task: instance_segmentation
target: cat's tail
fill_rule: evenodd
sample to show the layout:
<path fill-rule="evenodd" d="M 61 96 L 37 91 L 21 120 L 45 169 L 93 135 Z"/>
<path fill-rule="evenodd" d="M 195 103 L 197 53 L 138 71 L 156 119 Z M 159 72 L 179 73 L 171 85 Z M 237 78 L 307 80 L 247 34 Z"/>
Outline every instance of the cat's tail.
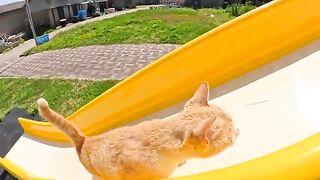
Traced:
<path fill-rule="evenodd" d="M 83 143 L 85 139 L 85 136 L 74 126 L 60 114 L 56 112 L 51 109 L 50 108 L 47 101 L 45 99 L 41 98 L 36 102 L 38 103 L 40 115 L 48 121 L 54 124 L 72 139 L 74 143 L 78 154 L 80 154 Z"/>

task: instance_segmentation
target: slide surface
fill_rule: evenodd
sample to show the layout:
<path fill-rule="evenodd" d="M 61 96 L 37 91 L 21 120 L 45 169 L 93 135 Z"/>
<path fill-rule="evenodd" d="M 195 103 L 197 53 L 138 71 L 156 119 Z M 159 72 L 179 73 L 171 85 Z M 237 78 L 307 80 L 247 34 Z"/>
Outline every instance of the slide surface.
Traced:
<path fill-rule="evenodd" d="M 181 107 L 180 102 L 191 96 L 196 87 L 204 80 L 208 80 L 212 89 L 211 94 L 214 98 L 209 102 L 219 105 L 231 113 L 236 124 L 240 131 L 239 137 L 235 146 L 212 158 L 190 160 L 180 167 L 171 176 L 178 179 L 295 179 L 314 179 L 320 177 L 320 173 L 317 168 L 320 164 L 320 125 L 317 107 L 320 107 L 320 74 L 318 70 L 320 66 L 320 24 L 320 1 L 310 0 L 277 0 L 211 31 L 163 57 L 135 74 L 95 99 L 67 119 L 71 121 L 88 135 L 98 134 L 112 128 L 120 126 L 146 116 L 154 112 L 168 114 L 179 111 Z M 73 147 L 54 146 L 48 143 L 63 142 L 68 142 L 67 138 L 51 124 L 36 122 L 24 119 L 19 120 L 27 135 L 21 137 L 2 162 L 1 166 L 12 167 L 15 173 L 13 162 L 17 164 L 17 169 L 23 172 L 31 172 L 41 177 L 53 177 L 57 179 L 91 179 L 78 160 Z M 41 138 L 42 141 L 32 140 Z M 26 170 L 21 170 L 20 166 Z"/>
<path fill-rule="evenodd" d="M 220 85 L 274 60 L 320 37 L 320 27 L 317 22 L 320 22 L 320 1 L 310 0 L 277 0 L 232 21 L 225 24 L 190 42 L 165 56 L 131 76 L 83 107 L 68 118 L 87 135 L 98 134 L 112 128 L 117 127 L 184 100 L 191 95 L 196 86 L 204 80 L 208 80 L 211 87 L 215 87 Z M 20 119 L 21 124 L 27 134 L 49 141 L 67 142 L 68 138 L 55 127 L 48 123 Z"/>
<path fill-rule="evenodd" d="M 241 130 L 235 145 L 218 155 L 210 158 L 188 160 L 183 166 L 176 169 L 170 178 L 187 179 L 295 179 L 316 179 L 320 177 L 319 167 L 320 163 L 320 124 L 319 120 L 320 94 L 320 74 L 319 70 L 320 64 L 320 39 L 269 64 L 211 90 L 211 95 L 224 94 L 211 99 L 210 103 L 214 103 L 225 109 L 232 115 L 236 126 Z M 23 167 L 26 171 L 41 177 L 52 177 L 63 180 L 92 179 L 91 175 L 83 168 L 73 147 L 55 146 L 44 141 L 37 141 L 23 135 L 10 151 L 5 158 L 16 164 L 17 168 L 12 167 L 11 172 L 15 172 Z M 179 105 L 165 110 L 154 116 L 158 117 L 162 114 L 172 114 L 172 108 L 176 111 L 182 110 Z M 226 89 L 230 92 L 219 92 Z M 235 86 L 237 90 L 232 90 Z"/>

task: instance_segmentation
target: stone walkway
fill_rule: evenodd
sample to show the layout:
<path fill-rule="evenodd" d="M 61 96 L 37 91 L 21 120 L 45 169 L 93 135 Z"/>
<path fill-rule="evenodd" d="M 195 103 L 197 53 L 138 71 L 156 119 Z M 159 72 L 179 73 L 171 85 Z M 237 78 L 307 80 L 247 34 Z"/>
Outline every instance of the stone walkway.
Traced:
<path fill-rule="evenodd" d="M 177 45 L 162 44 L 162 45 L 147 44 L 139 45 L 119 45 L 82 47 L 73 49 L 67 49 L 51 51 L 20 58 L 20 55 L 27 50 L 35 46 L 34 40 L 31 39 L 4 54 L 0 54 L 0 77 L 46 77 L 61 78 L 84 79 L 123 79 L 177 47 Z M 84 24 L 128 13 L 134 12 L 140 10 L 147 9 L 152 6 L 140 6 L 139 8 L 116 12 L 95 18 L 80 22 L 75 24 L 71 24 L 66 27 L 50 33 L 49 36 L 51 38 L 61 32 L 66 31 Z"/>
<path fill-rule="evenodd" d="M 5 77 L 36 77 L 45 78 L 49 77 L 60 78 L 101 80 L 104 79 L 123 79 L 162 56 L 178 47 L 178 45 L 164 44 L 142 44 L 140 45 L 119 45 L 97 46 L 91 46 L 68 49 L 57 50 L 36 54 L 21 58 L 8 66 L 0 72 L 0 76 Z"/>
<path fill-rule="evenodd" d="M 0 54 L 0 74 L 13 64 L 17 62 L 20 58 L 19 58 L 21 54 L 35 46 L 35 43 L 33 39 L 29 39 L 31 40 L 26 41 L 8 52 L 3 54 Z M 55 36 L 60 33 L 80 26 L 88 23 L 101 20 L 106 19 L 125 14 L 135 12 L 139 10 L 149 9 L 151 7 L 155 5 L 146 5 L 147 6 L 138 6 L 137 8 L 120 11 L 115 12 L 98 17 L 86 20 L 87 21 L 82 21 L 78 23 L 73 24 L 69 24 L 65 27 L 54 31 L 50 33 L 49 34 L 49 38 L 51 39 Z M 156 5 L 157 6 L 162 6 L 160 5 Z"/>

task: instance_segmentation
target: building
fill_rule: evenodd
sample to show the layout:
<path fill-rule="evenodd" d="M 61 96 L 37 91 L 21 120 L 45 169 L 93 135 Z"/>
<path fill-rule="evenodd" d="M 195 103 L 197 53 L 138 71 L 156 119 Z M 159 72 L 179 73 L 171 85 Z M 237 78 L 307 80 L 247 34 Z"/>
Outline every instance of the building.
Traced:
<path fill-rule="evenodd" d="M 37 32 L 37 34 L 41 34 L 45 29 L 54 28 L 60 25 L 60 20 L 63 19 L 72 20 L 73 16 L 77 15 L 79 10 L 87 8 L 87 4 L 90 0 L 29 0 L 30 8 L 34 25 Z M 3 33 L 11 35 L 24 31 L 29 32 L 29 27 L 27 15 L 26 10 L 26 5 L 24 0 L 4 0 L 6 2 L 0 1 L 0 15 L 0 33 Z M 107 4 L 107 0 L 95 0 L 95 4 L 103 3 Z"/>
<path fill-rule="evenodd" d="M 78 11 L 81 10 L 86 10 L 89 2 L 93 2 L 90 0 L 45 0 L 47 1 L 41 0 L 29 0 L 30 4 L 30 9 L 31 11 L 34 24 L 35 27 L 39 26 L 42 27 L 56 27 L 60 25 L 60 21 L 61 19 L 65 19 L 69 22 L 73 17 L 78 15 Z M 99 3 L 104 3 L 106 8 L 107 6 L 107 0 L 94 0 L 95 7 L 96 5 L 97 7 Z"/>
<path fill-rule="evenodd" d="M 0 33 L 11 34 L 17 33 L 23 31 L 25 28 L 26 13 L 24 8 L 25 4 L 24 1 L 19 1 L 11 0 L 13 1 L 8 1 L 6 2 L 0 1 Z"/>

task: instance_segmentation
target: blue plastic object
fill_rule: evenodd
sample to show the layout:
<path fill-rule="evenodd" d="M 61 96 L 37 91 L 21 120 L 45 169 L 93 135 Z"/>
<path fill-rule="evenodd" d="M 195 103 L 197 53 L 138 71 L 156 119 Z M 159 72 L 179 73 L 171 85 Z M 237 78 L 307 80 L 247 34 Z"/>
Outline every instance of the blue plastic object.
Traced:
<path fill-rule="evenodd" d="M 78 15 L 80 20 L 86 20 L 87 18 L 87 11 L 85 10 L 79 10 Z"/>
<path fill-rule="evenodd" d="M 44 35 L 36 37 L 37 44 L 39 44 L 39 45 L 49 41 L 49 37 L 48 34 L 44 34 Z"/>

